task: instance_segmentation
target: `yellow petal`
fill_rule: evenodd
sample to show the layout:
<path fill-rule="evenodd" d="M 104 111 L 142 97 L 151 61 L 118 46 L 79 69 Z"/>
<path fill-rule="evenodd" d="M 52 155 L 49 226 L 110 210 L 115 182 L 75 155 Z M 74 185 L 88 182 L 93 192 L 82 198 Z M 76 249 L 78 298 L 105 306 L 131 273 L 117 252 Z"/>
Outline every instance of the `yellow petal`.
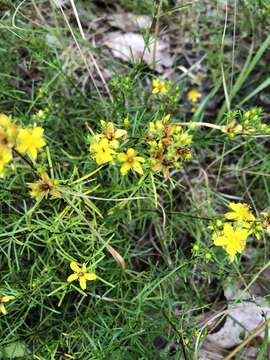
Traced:
<path fill-rule="evenodd" d="M 84 291 L 86 288 L 86 280 L 85 276 L 81 276 L 79 279 L 80 286 Z"/>
<path fill-rule="evenodd" d="M 129 163 L 125 162 L 122 166 L 120 170 L 121 175 L 126 175 L 129 170 L 131 169 L 132 165 Z"/>
<path fill-rule="evenodd" d="M 86 280 L 93 281 L 97 279 L 97 278 L 96 274 L 92 273 L 86 273 L 85 276 Z"/>
<path fill-rule="evenodd" d="M 15 299 L 15 296 L 11 296 L 10 294 L 10 296 L 6 295 L 7 296 L 3 296 L 1 299 L 1 302 L 8 302 Z"/>
<path fill-rule="evenodd" d="M 67 278 L 67 282 L 69 282 L 69 283 L 74 281 L 78 279 L 80 277 L 76 274 L 72 274 Z"/>
<path fill-rule="evenodd" d="M 234 218 L 238 218 L 237 217 L 235 212 L 227 212 L 229 213 L 225 213 L 225 215 L 224 215 L 226 219 L 231 220 L 236 219 Z"/>
<path fill-rule="evenodd" d="M 32 147 L 29 149 L 29 155 L 32 160 L 36 160 L 37 156 L 37 152 L 36 148 Z"/>
<path fill-rule="evenodd" d="M 85 262 L 82 266 L 82 272 L 85 273 L 86 273 L 87 270 Z"/>
<path fill-rule="evenodd" d="M 134 160 L 138 162 L 145 162 L 145 159 L 143 157 L 137 156 L 133 158 L 135 159 Z"/>
<path fill-rule="evenodd" d="M 6 309 L 5 308 L 4 304 L 1 304 L 0 302 L 0 313 L 2 313 L 4 315 L 8 314 L 7 313 Z"/>
<path fill-rule="evenodd" d="M 70 263 L 70 268 L 75 272 L 77 272 L 81 270 L 77 263 L 73 261 L 73 262 Z"/>
<path fill-rule="evenodd" d="M 222 246 L 227 245 L 227 240 L 224 236 L 220 236 L 218 237 L 214 237 L 213 239 L 214 245 L 218 246 Z"/>
<path fill-rule="evenodd" d="M 143 170 L 139 162 L 134 162 L 133 167 L 136 172 L 140 174 L 143 174 Z"/>
<path fill-rule="evenodd" d="M 119 154 L 118 155 L 118 160 L 124 162 L 127 160 L 127 155 L 125 153 L 121 153 Z"/>
<path fill-rule="evenodd" d="M 123 138 L 127 136 L 127 131 L 122 129 L 118 129 L 118 131 L 117 129 L 115 133 L 115 137 L 116 139 L 120 138 Z"/>
<path fill-rule="evenodd" d="M 135 154 L 135 150 L 133 148 L 129 148 L 127 151 L 127 155 L 130 157 L 131 157 Z"/>
<path fill-rule="evenodd" d="M 8 116 L 3 113 L 0 113 L 0 125 L 5 127 L 9 127 L 11 124 L 11 120 Z"/>

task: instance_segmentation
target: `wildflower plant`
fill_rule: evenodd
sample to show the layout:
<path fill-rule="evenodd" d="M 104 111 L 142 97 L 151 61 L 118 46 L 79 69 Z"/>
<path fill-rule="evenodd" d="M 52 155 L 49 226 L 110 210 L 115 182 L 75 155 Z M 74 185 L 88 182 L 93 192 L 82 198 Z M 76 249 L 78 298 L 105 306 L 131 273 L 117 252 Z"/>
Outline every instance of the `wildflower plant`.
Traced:
<path fill-rule="evenodd" d="M 230 260 L 233 261 L 237 254 L 243 253 L 245 249 L 247 240 L 249 236 L 254 235 L 259 239 L 263 230 L 261 224 L 261 220 L 256 218 L 252 212 L 249 205 L 244 203 L 235 203 L 231 202 L 228 206 L 230 211 L 224 214 L 224 221 L 220 220 L 220 219 L 211 226 L 210 225 L 210 229 L 215 231 L 212 234 L 212 238 L 214 245 L 223 247 L 229 256 Z"/>
<path fill-rule="evenodd" d="M 139 62 L 134 69 L 122 70 L 109 81 L 105 76 L 102 90 L 100 83 L 88 83 L 88 76 L 80 89 L 71 76 L 54 76 L 55 67 L 62 64 L 62 56 L 55 58 L 58 48 L 54 47 L 52 64 L 46 52 L 41 56 L 34 39 L 30 46 L 38 49 L 27 69 L 38 64 L 49 78 L 32 79 L 30 88 L 32 99 L 20 98 L 25 86 L 18 83 L 19 91 L 13 89 L 3 104 L 14 117 L 0 114 L 0 160 L 2 225 L 0 237 L 1 275 L 0 314 L 3 343 L 19 339 L 36 352 L 32 355 L 44 360 L 51 356 L 72 358 L 157 358 L 161 356 L 153 348 L 155 336 L 166 332 L 179 344 L 179 328 L 182 334 L 183 348 L 192 351 L 194 330 L 198 325 L 191 309 L 211 308 L 213 298 L 222 292 L 221 283 L 228 273 L 246 276 L 245 263 L 239 261 L 242 255 L 254 256 L 254 265 L 261 261 L 261 247 L 268 254 L 270 227 L 268 179 L 267 137 L 270 133 L 266 115 L 260 107 L 233 108 L 239 99 L 232 97 L 220 117 L 212 110 L 210 101 L 223 99 L 218 86 L 209 92 L 199 79 L 187 90 L 186 79 L 193 76 L 192 69 L 173 80 L 168 80 L 170 70 L 155 78 L 152 66 L 142 67 Z M 222 208 L 227 200 L 240 197 L 249 196 L 251 204 L 265 210 L 257 213 L 245 202 L 229 202 L 227 210 L 212 217 L 212 208 Z M 180 306 L 181 324 L 174 320 Z M 127 348 L 130 354 L 122 347 L 123 339 Z M 15 78 L 13 69 L 8 78 Z M 256 191 L 260 184 L 265 191 Z M 206 291 L 201 294 L 200 284 Z"/>
<path fill-rule="evenodd" d="M 150 167 L 153 172 L 162 172 L 164 177 L 168 179 L 170 169 L 179 169 L 183 166 L 183 162 L 186 161 L 191 160 L 192 156 L 191 146 L 192 142 L 192 136 L 189 131 L 183 130 L 181 126 L 173 123 L 170 120 L 170 114 L 169 114 L 162 117 L 161 119 L 154 122 L 149 122 L 148 127 L 147 142 L 149 149 L 149 155 L 150 157 L 149 161 Z"/>
<path fill-rule="evenodd" d="M 237 135 L 270 134 L 270 128 L 267 124 L 263 123 L 262 124 L 263 109 L 259 107 L 254 107 L 248 110 L 243 111 L 238 110 L 232 111 L 226 114 L 226 119 L 227 125 L 224 125 L 221 129 L 222 132 L 233 138 Z"/>

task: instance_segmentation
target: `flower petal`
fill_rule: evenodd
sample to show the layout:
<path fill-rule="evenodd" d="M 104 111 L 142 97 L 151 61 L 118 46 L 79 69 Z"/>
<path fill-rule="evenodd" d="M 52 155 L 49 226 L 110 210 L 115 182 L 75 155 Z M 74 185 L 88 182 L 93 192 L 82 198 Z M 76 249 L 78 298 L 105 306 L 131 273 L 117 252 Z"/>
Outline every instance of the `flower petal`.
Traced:
<path fill-rule="evenodd" d="M 129 148 L 127 151 L 127 155 L 130 157 L 134 156 L 135 152 L 136 151 L 132 148 Z"/>
<path fill-rule="evenodd" d="M 85 276 L 86 280 L 93 281 L 97 279 L 97 278 L 96 274 L 92 273 L 86 273 Z"/>
<path fill-rule="evenodd" d="M 82 266 L 82 272 L 85 273 L 86 273 L 87 269 L 85 262 Z"/>
<path fill-rule="evenodd" d="M 1 302 L 6 303 L 4 302 L 8 302 L 12 300 L 15 300 L 15 296 L 13 296 L 9 295 L 11 296 L 7 295 L 5 297 L 4 295 L 1 299 Z"/>
<path fill-rule="evenodd" d="M 121 175 L 124 175 L 122 176 L 126 175 L 131 168 L 132 166 L 130 163 L 126 162 L 122 165 L 122 166 L 120 170 Z"/>
<path fill-rule="evenodd" d="M 77 263 L 73 261 L 73 262 L 70 263 L 70 268 L 75 272 L 80 271 L 81 270 Z"/>
<path fill-rule="evenodd" d="M 69 282 L 69 283 L 74 281 L 78 279 L 80 277 L 76 274 L 72 274 L 67 278 L 67 282 Z"/>
<path fill-rule="evenodd" d="M 7 313 L 6 309 L 5 308 L 4 304 L 1 304 L 0 302 L 0 313 L 2 313 L 4 315 L 8 314 Z"/>
<path fill-rule="evenodd" d="M 84 291 L 86 288 L 86 280 L 85 276 L 81 276 L 79 279 L 80 286 Z"/>
<path fill-rule="evenodd" d="M 122 162 L 125 162 L 127 159 L 127 155 L 124 153 L 119 153 L 118 156 L 118 160 Z"/>
<path fill-rule="evenodd" d="M 139 162 L 134 162 L 133 164 L 133 168 L 137 173 L 142 174 L 143 174 L 143 170 Z"/>

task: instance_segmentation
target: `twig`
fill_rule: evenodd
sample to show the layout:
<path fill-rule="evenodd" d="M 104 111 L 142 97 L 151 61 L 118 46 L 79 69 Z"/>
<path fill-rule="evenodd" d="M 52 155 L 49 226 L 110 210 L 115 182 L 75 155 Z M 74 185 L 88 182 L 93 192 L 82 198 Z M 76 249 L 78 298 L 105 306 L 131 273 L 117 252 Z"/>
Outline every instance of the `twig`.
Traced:
<path fill-rule="evenodd" d="M 270 318 L 267 319 L 267 320 L 260 325 L 240 344 L 228 355 L 224 358 L 224 360 L 228 360 L 232 359 L 235 355 L 249 343 L 258 335 L 264 327 L 268 326 L 268 325 L 270 322 Z"/>

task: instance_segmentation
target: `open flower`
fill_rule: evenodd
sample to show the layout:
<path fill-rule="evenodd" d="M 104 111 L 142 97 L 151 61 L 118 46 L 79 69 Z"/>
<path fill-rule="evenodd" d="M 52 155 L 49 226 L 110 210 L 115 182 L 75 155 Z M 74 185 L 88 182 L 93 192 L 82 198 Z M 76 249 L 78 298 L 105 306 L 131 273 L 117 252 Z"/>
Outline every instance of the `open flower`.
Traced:
<path fill-rule="evenodd" d="M 195 103 L 201 98 L 202 94 L 198 91 L 194 89 L 190 90 L 187 94 L 187 96 L 188 100 L 192 103 Z"/>
<path fill-rule="evenodd" d="M 120 170 L 121 175 L 126 175 L 130 169 L 134 169 L 137 173 L 142 174 L 143 174 L 143 170 L 140 163 L 142 163 L 146 160 L 144 158 L 139 156 L 135 156 L 136 154 L 135 150 L 131 148 L 129 148 L 126 153 L 120 153 L 118 156 L 118 160 L 122 162 L 124 162 L 123 163 Z"/>
<path fill-rule="evenodd" d="M 96 274 L 92 273 L 87 273 L 87 269 L 85 264 L 83 264 L 81 268 L 80 268 L 76 262 L 72 262 L 70 263 L 70 267 L 74 272 L 74 274 L 70 275 L 67 279 L 68 282 L 70 283 L 76 280 L 79 280 L 80 287 L 84 290 L 86 289 L 86 281 L 93 281 L 97 279 L 97 278 Z"/>
<path fill-rule="evenodd" d="M 234 220 L 240 222 L 251 222 L 255 220 L 255 218 L 251 211 L 249 205 L 244 203 L 235 203 L 231 202 L 228 206 L 233 211 L 229 212 L 224 215 L 226 219 L 230 220 Z"/>
<path fill-rule="evenodd" d="M 242 253 L 245 248 L 246 240 L 247 238 L 250 234 L 249 230 L 241 227 L 234 227 L 233 224 L 229 223 L 224 223 L 223 229 L 222 230 L 215 233 L 214 233 L 212 238 L 215 245 L 218 246 L 222 246 L 228 254 L 230 257 L 232 261 L 237 253 Z"/>
<path fill-rule="evenodd" d="M 168 88 L 165 82 L 159 79 L 154 79 L 152 82 L 153 89 L 152 90 L 152 94 L 167 94 L 168 92 Z"/>
<path fill-rule="evenodd" d="M 116 128 L 113 122 L 106 122 L 103 120 L 101 120 L 102 132 L 103 133 L 97 136 L 101 138 L 105 138 L 108 140 L 109 144 L 112 148 L 117 149 L 119 146 L 119 140 L 124 139 L 126 139 L 127 135 L 127 131 L 123 129 L 116 129 Z"/>
<path fill-rule="evenodd" d="M 1 314 L 6 315 L 7 313 L 6 309 L 4 304 L 10 301 L 15 299 L 15 296 L 6 295 L 1 297 L 0 298 L 0 313 L 3 313 Z"/>
<path fill-rule="evenodd" d="M 33 183 L 29 183 L 28 186 L 32 191 L 30 193 L 31 197 L 35 198 L 38 202 L 38 200 L 42 200 L 44 197 L 47 198 L 49 194 L 52 198 L 61 198 L 61 192 L 57 190 L 56 186 L 59 182 L 56 180 L 50 179 L 47 173 L 45 172 L 41 174 L 41 180 L 38 181 Z"/>
<path fill-rule="evenodd" d="M 31 129 L 20 129 L 18 133 L 17 140 L 18 145 L 17 146 L 17 150 L 22 153 L 25 154 L 29 155 L 29 156 L 33 161 L 36 159 L 38 150 L 46 145 L 46 143 L 43 137 L 44 128 L 40 127 L 35 127 Z"/>
<path fill-rule="evenodd" d="M 243 132 L 243 127 L 242 125 L 237 123 L 235 119 L 234 119 L 225 126 L 222 126 L 221 129 L 222 132 L 230 136 L 230 137 L 234 137 L 234 136 Z"/>
<path fill-rule="evenodd" d="M 111 146 L 108 139 L 104 138 L 99 141 L 90 145 L 90 151 L 92 155 L 92 156 L 98 165 L 101 165 L 112 161 L 113 160 L 113 156 L 115 153 L 114 149 Z"/>
<path fill-rule="evenodd" d="M 4 114 L 0 112 L 0 176 L 3 176 L 4 172 L 5 165 L 11 161 L 12 159 L 12 148 L 14 145 L 16 137 L 17 129 L 17 125 L 13 124 L 10 118 Z"/>
<path fill-rule="evenodd" d="M 0 144 L 0 176 L 3 176 L 4 172 L 5 165 L 9 162 L 12 158 L 11 150 L 4 146 L 5 145 Z"/>

